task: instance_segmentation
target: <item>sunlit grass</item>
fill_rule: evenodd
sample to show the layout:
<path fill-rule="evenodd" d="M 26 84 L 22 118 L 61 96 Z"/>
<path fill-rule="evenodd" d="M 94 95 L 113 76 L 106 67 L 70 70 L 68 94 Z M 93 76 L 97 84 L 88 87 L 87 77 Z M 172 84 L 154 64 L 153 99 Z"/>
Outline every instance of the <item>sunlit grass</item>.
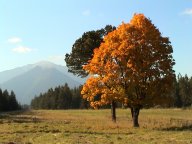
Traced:
<path fill-rule="evenodd" d="M 0 116 L 0 143 L 4 143 L 13 142 L 20 144 L 75 144 L 79 143 L 86 144 L 95 144 L 102 143 L 106 144 L 143 143 L 171 143 L 175 144 L 186 143 L 192 143 L 192 110 L 172 109 L 147 109 L 141 110 L 139 117 L 140 128 L 132 128 L 132 121 L 130 111 L 126 109 L 117 109 L 117 123 L 112 123 L 110 115 L 110 109 L 107 110 L 42 110 L 30 111 L 18 114 L 4 114 Z"/>

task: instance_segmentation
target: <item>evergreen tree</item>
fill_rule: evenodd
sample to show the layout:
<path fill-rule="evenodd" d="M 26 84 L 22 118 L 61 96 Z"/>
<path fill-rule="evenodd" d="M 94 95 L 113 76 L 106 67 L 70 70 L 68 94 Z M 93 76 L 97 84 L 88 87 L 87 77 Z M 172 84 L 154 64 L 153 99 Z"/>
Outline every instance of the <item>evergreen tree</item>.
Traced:
<path fill-rule="evenodd" d="M 0 111 L 4 110 L 3 109 L 3 93 L 1 89 L 0 90 Z"/>
<path fill-rule="evenodd" d="M 180 75 L 178 77 L 178 93 L 179 97 L 181 100 L 182 106 L 185 107 L 190 106 L 192 103 L 192 86 L 191 82 L 192 84 L 191 80 L 192 81 L 190 77 L 190 80 L 186 74 L 184 77 Z"/>
<path fill-rule="evenodd" d="M 80 90 L 81 92 L 80 88 L 76 88 L 75 86 L 75 88 L 71 90 L 72 96 L 71 108 L 73 109 L 77 109 L 80 108 L 81 100 L 82 98 L 81 97 Z"/>
<path fill-rule="evenodd" d="M 16 98 L 15 94 L 12 90 L 11 93 L 9 97 L 9 110 L 15 110 L 19 109 L 19 105 L 16 99 Z"/>
<path fill-rule="evenodd" d="M 92 60 L 93 54 L 93 52 L 95 48 L 98 48 L 103 41 L 104 36 L 110 32 L 111 32 L 116 29 L 114 26 L 108 25 L 106 27 L 99 30 L 93 31 L 95 30 L 91 31 L 85 32 L 80 38 L 76 40 L 72 47 L 72 51 L 70 54 L 66 54 L 65 57 L 65 61 L 69 70 L 68 71 L 79 76 L 83 77 L 87 76 L 88 73 L 83 69 L 83 65 L 86 65 L 91 58 Z"/>
<path fill-rule="evenodd" d="M 174 83 L 174 91 L 175 89 L 174 98 L 174 106 L 177 107 L 182 107 L 182 102 L 179 90 L 179 83 L 177 79 L 176 79 Z M 179 76 L 178 77 L 179 79 Z"/>
<path fill-rule="evenodd" d="M 9 97 L 9 94 L 7 90 L 5 90 L 3 91 L 2 102 L 3 107 L 2 110 L 4 111 L 8 111 L 9 109 L 9 105 L 8 101 Z"/>
<path fill-rule="evenodd" d="M 3 92 L 0 88 L 0 111 L 12 111 L 21 109 L 21 107 L 18 103 L 16 99 L 16 97 L 13 91 L 12 90 L 10 95 L 8 91 L 9 90 L 4 90 Z"/>
<path fill-rule="evenodd" d="M 42 94 L 41 94 L 37 97 L 34 98 L 31 102 L 31 107 L 35 109 L 66 109 L 73 108 L 72 103 L 73 95 L 72 91 L 74 90 L 69 88 L 68 84 L 63 85 L 65 86 L 59 86 L 57 87 L 53 90 L 52 88 L 47 91 L 46 93 Z M 79 94 L 80 96 L 80 92 L 79 90 Z M 79 109 L 79 106 L 78 107 Z"/>

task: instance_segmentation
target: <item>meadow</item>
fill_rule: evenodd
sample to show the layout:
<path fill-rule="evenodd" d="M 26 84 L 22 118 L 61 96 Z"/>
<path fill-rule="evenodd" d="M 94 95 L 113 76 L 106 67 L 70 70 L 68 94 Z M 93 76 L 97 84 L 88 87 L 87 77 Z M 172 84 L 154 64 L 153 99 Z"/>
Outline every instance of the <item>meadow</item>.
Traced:
<path fill-rule="evenodd" d="M 129 109 L 117 109 L 117 123 L 112 123 L 110 115 L 110 109 L 106 109 L 104 110 L 34 110 L 22 112 L 0 113 L 0 144 L 168 144 L 192 144 L 192 109 L 142 109 L 140 113 L 139 118 L 140 128 L 132 128 L 132 121 L 130 111 Z"/>

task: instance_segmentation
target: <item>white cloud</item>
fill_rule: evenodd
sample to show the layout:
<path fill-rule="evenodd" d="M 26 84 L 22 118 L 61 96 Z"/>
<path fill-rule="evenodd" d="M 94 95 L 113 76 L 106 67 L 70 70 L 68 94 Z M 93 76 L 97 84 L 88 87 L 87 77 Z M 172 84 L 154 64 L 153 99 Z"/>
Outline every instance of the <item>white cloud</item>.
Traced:
<path fill-rule="evenodd" d="M 32 51 L 32 49 L 27 47 L 22 46 L 18 46 L 18 47 L 12 49 L 13 52 L 18 53 L 28 53 Z"/>
<path fill-rule="evenodd" d="M 22 39 L 18 37 L 13 37 L 9 39 L 8 40 L 9 43 L 14 43 L 12 44 L 17 43 L 23 42 L 22 41 Z"/>
<path fill-rule="evenodd" d="M 88 9 L 82 12 L 83 17 L 84 16 L 90 16 L 91 15 L 91 11 Z"/>
<path fill-rule="evenodd" d="M 192 15 L 192 8 L 187 8 L 189 9 L 185 9 L 182 13 L 184 15 Z"/>

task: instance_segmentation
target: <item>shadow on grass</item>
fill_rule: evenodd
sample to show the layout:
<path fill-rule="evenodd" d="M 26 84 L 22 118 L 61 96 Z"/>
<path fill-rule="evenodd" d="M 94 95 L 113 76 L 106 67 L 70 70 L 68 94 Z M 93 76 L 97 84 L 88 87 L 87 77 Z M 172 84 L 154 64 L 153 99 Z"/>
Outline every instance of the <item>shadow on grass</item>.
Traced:
<path fill-rule="evenodd" d="M 27 110 L 23 111 L 25 110 L 21 111 L 6 112 L 0 113 L 0 119 L 1 123 L 30 123 L 35 122 L 33 123 L 40 122 L 40 119 L 33 115 L 35 114 L 29 110 L 25 111 Z"/>
<path fill-rule="evenodd" d="M 192 124 L 188 125 L 178 126 L 174 126 L 160 129 L 158 130 L 167 131 L 192 131 Z"/>
<path fill-rule="evenodd" d="M 123 132 L 125 133 L 119 132 L 116 133 L 112 132 L 100 132 L 86 131 L 66 131 L 63 133 L 68 134 L 83 134 L 98 135 L 131 135 L 136 133 L 130 132 Z"/>
<path fill-rule="evenodd" d="M 35 133 L 33 134 L 42 133 L 50 133 L 54 134 L 61 133 L 65 135 L 67 134 L 68 135 L 76 134 L 79 135 L 105 135 L 109 137 L 115 135 L 132 135 L 136 133 L 131 132 L 127 132 L 121 133 L 123 132 L 118 133 L 117 131 L 117 133 L 107 132 L 101 132 L 85 131 L 61 131 L 58 129 L 45 130 L 41 129 L 42 130 L 28 131 L 22 131 L 8 132 L 0 133 L 1 134 L 21 134 L 32 133 L 30 134 Z"/>

